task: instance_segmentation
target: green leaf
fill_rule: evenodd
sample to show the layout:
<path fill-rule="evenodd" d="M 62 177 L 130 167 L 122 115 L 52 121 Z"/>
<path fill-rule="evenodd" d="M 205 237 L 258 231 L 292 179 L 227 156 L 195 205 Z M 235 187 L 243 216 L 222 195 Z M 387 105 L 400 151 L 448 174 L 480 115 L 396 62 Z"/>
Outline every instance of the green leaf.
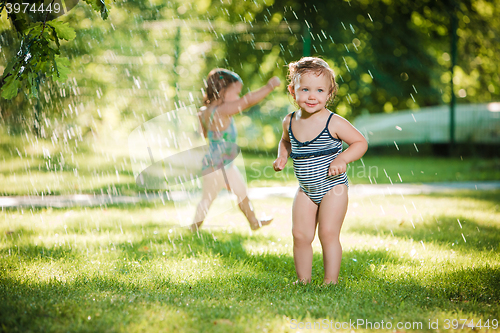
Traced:
<path fill-rule="evenodd" d="M 11 75 L 11 76 L 7 78 L 3 86 L 2 87 L 2 92 L 1 96 L 6 99 L 11 99 L 16 96 L 17 96 L 18 92 L 18 90 L 21 86 L 21 81 L 17 80 L 15 75 Z"/>
<path fill-rule="evenodd" d="M 56 31 L 55 28 L 49 25 L 48 26 L 52 32 L 52 36 L 54 41 L 55 41 L 57 47 L 59 50 L 60 46 L 59 39 Z"/>
<path fill-rule="evenodd" d="M 93 10 L 98 11 L 100 11 L 99 0 L 84 0 L 85 2 L 91 6 Z"/>
<path fill-rule="evenodd" d="M 17 13 L 13 10 L 8 16 L 11 20 L 12 25 L 13 25 L 17 32 L 21 34 L 27 29 L 29 25 L 25 18 L 23 17 L 22 13 Z"/>
<path fill-rule="evenodd" d="M 62 39 L 69 40 L 67 41 L 72 40 L 76 37 L 76 33 L 74 29 L 70 27 L 68 23 L 64 23 L 59 21 L 52 21 L 46 24 L 50 26 L 51 26 L 57 34 L 57 38 Z"/>
<path fill-rule="evenodd" d="M 43 29 L 43 23 L 41 22 L 37 22 L 33 24 L 32 23 L 29 27 L 28 25 L 23 32 L 23 33 L 27 35 L 30 34 L 39 34 Z"/>
<path fill-rule="evenodd" d="M 71 71 L 68 67 L 70 66 L 70 62 L 68 58 L 59 57 L 57 54 L 54 58 L 54 63 L 55 71 L 53 75 L 51 76 L 56 80 L 62 82 L 66 80 L 68 76 L 68 75 Z"/>
<path fill-rule="evenodd" d="M 68 58 L 56 56 L 55 59 L 57 61 L 58 65 L 70 66 L 70 62 Z"/>
<path fill-rule="evenodd" d="M 104 0 L 83 0 L 87 3 L 92 6 L 93 9 L 101 13 L 101 18 L 105 20 L 108 17 L 109 11 Z"/>
<path fill-rule="evenodd" d="M 38 84 L 37 84 L 35 75 L 33 72 L 29 72 L 28 75 L 28 83 L 30 88 L 30 92 L 29 97 L 32 98 L 38 98 Z"/>
<path fill-rule="evenodd" d="M 16 66 L 18 64 L 19 60 L 17 57 L 13 57 L 8 63 L 3 73 L 3 77 L 5 77 L 9 74 L 13 74 L 12 71 L 13 73 L 14 66 Z"/>
<path fill-rule="evenodd" d="M 108 18 L 109 12 L 104 1 L 105 0 L 97 0 L 95 1 L 100 2 L 101 18 L 104 20 Z"/>

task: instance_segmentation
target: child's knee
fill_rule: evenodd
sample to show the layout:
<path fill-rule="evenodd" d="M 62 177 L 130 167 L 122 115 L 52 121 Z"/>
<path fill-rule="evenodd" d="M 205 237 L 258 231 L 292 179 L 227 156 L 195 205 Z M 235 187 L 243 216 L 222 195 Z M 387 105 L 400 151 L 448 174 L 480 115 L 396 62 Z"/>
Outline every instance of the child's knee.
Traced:
<path fill-rule="evenodd" d="M 294 243 L 299 243 L 310 244 L 313 242 L 314 238 L 314 233 L 311 233 L 300 229 L 296 229 L 292 228 L 292 233 L 294 241 Z"/>
<path fill-rule="evenodd" d="M 318 228 L 318 236 L 320 240 L 322 243 L 327 242 L 339 242 L 339 239 L 340 233 L 337 229 L 331 228 Z"/>

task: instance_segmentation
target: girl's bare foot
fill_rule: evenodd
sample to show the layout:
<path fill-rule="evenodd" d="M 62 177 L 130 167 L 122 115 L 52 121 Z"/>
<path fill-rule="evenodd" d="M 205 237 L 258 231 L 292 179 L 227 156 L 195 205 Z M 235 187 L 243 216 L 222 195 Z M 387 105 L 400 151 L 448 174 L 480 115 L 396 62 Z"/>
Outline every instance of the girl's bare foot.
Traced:
<path fill-rule="evenodd" d="M 334 285 L 338 284 L 338 281 L 335 281 L 331 279 L 324 279 L 323 284 L 325 286 Z"/>
<path fill-rule="evenodd" d="M 306 285 L 312 282 L 309 280 L 303 279 L 301 280 L 296 280 L 296 281 L 291 284 L 293 285 Z"/>
<path fill-rule="evenodd" d="M 273 217 L 267 217 L 262 219 L 261 219 L 255 224 L 251 224 L 250 226 L 252 230 L 257 230 L 262 227 L 268 225 L 273 221 Z"/>
<path fill-rule="evenodd" d="M 195 232 L 197 232 L 201 226 L 202 222 L 198 222 L 200 223 L 194 223 L 189 226 L 190 231 Z"/>

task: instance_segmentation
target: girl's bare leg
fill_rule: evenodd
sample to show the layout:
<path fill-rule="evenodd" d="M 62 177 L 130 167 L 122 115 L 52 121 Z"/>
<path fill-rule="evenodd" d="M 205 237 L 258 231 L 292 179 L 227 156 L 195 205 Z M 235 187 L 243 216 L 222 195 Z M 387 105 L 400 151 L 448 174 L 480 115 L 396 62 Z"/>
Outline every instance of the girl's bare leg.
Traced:
<path fill-rule="evenodd" d="M 271 218 L 264 220 L 260 220 L 257 218 L 252 205 L 248 197 L 247 189 L 243 178 L 241 174 L 237 168 L 233 165 L 225 170 L 231 191 L 238 197 L 239 207 L 246 217 L 249 223 L 252 230 L 256 230 L 263 226 L 270 224 L 273 219 Z"/>
<path fill-rule="evenodd" d="M 221 170 L 217 170 L 208 174 L 203 177 L 203 181 L 202 198 L 197 207 L 195 215 L 193 220 L 193 224 L 189 227 L 193 231 L 197 231 L 203 222 L 208 212 L 210 206 L 217 196 L 220 190 L 225 187 L 225 183 L 224 178 Z"/>
<path fill-rule="evenodd" d="M 319 207 L 318 218 L 318 234 L 323 250 L 324 272 L 324 284 L 337 283 L 341 264 L 342 254 L 342 249 L 339 237 L 341 228 L 346 214 L 348 201 L 348 190 L 346 185 L 337 185 L 332 188 L 323 198 Z"/>
<path fill-rule="evenodd" d="M 311 282 L 312 264 L 313 255 L 312 244 L 315 236 L 316 226 L 316 218 L 318 207 L 300 188 L 296 194 L 293 204 L 292 213 L 292 222 L 293 248 L 295 267 L 299 282 L 307 283 Z"/>

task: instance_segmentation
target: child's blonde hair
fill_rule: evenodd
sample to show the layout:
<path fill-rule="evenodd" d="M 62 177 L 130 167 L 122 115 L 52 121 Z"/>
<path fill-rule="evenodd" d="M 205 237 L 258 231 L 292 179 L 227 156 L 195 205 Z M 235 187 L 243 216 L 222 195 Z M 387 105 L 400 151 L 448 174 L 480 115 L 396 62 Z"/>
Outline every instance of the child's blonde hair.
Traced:
<path fill-rule="evenodd" d="M 289 87 L 293 87 L 295 83 L 299 80 L 301 75 L 305 73 L 312 73 L 318 76 L 322 74 L 326 76 L 331 83 L 330 92 L 329 90 L 330 97 L 327 104 L 332 103 L 338 91 L 338 85 L 335 79 L 335 75 L 333 71 L 329 66 L 327 62 L 320 58 L 314 57 L 304 57 L 299 60 L 295 62 L 291 62 L 288 66 L 289 72 L 288 77 L 289 83 Z"/>
<path fill-rule="evenodd" d="M 206 84 L 206 92 L 203 101 L 205 106 L 207 106 L 215 101 L 219 99 L 223 99 L 226 89 L 232 84 L 236 82 L 243 83 L 239 75 L 229 70 L 220 68 L 211 70 L 207 77 Z"/>

